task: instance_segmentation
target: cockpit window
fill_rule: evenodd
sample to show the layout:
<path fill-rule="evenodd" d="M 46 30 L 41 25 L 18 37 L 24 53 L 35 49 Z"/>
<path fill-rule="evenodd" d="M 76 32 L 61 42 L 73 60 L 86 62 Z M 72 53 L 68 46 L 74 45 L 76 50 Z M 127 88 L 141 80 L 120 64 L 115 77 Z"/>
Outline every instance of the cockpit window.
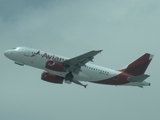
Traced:
<path fill-rule="evenodd" d="M 13 48 L 11 49 L 15 49 L 17 48 Z"/>

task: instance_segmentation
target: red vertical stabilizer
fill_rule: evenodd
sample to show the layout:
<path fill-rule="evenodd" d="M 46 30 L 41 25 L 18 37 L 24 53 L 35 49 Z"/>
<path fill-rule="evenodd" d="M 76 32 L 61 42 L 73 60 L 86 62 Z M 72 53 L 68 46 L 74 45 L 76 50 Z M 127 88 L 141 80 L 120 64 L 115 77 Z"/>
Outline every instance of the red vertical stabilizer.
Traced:
<path fill-rule="evenodd" d="M 154 56 L 148 53 L 147 53 L 145 54 L 130 64 L 128 65 L 126 69 L 123 69 L 123 72 L 130 74 L 134 76 L 136 76 L 144 74 L 153 57 Z"/>

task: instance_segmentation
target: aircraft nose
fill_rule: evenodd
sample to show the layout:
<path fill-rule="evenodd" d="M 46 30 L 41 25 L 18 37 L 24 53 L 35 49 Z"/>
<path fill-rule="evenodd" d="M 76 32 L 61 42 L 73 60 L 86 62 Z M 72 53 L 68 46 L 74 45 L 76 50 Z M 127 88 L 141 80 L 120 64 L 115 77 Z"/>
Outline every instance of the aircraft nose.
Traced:
<path fill-rule="evenodd" d="M 8 51 L 5 51 L 4 54 L 7 58 L 8 55 Z"/>
<path fill-rule="evenodd" d="M 4 54 L 8 59 L 9 57 L 9 56 L 13 53 L 9 50 L 8 50 L 4 52 Z"/>

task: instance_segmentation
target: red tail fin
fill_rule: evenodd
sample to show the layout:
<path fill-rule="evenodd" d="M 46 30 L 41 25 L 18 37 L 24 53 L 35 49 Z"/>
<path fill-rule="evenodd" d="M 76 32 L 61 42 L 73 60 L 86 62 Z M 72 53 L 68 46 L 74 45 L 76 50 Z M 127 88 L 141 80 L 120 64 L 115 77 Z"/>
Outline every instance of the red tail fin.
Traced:
<path fill-rule="evenodd" d="M 148 53 L 145 54 L 133 62 L 127 66 L 127 68 L 123 70 L 125 72 L 134 76 L 140 75 L 144 74 L 153 57 L 154 56 Z"/>

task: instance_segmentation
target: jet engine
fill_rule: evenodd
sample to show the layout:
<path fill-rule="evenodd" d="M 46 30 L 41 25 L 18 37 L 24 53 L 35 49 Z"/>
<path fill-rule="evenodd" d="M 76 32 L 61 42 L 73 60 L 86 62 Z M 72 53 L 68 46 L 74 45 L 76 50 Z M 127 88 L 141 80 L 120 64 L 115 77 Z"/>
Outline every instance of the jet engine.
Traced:
<path fill-rule="evenodd" d="M 45 81 L 53 83 L 62 84 L 63 83 L 63 79 L 65 78 L 52 74 L 47 72 L 43 72 L 41 76 L 41 79 Z"/>
<path fill-rule="evenodd" d="M 65 67 L 64 65 L 58 62 L 52 60 L 48 60 L 46 63 L 45 67 L 48 69 L 56 71 L 64 71 Z"/>

